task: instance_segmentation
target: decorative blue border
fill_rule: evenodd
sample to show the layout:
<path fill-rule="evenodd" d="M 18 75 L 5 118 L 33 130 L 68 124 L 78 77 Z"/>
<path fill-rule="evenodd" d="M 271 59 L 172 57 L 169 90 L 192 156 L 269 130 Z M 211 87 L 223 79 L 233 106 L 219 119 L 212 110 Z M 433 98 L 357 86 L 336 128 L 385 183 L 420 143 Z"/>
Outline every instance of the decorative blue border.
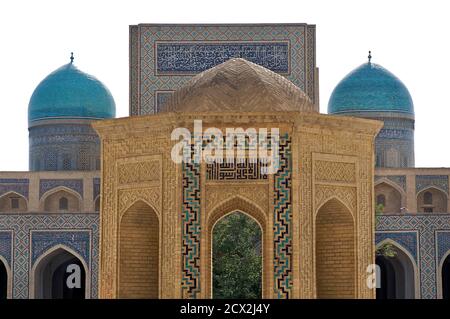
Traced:
<path fill-rule="evenodd" d="M 377 218 L 378 222 L 376 227 L 377 233 L 382 232 L 403 233 L 416 231 L 418 235 L 418 256 L 420 276 L 420 297 L 424 299 L 433 299 L 437 298 L 437 278 L 438 256 L 441 252 L 437 251 L 439 247 L 444 247 L 448 244 L 445 238 L 441 245 L 442 237 L 438 236 L 436 231 L 442 232 L 446 231 L 450 231 L 450 214 L 411 214 L 407 215 L 384 215 Z M 409 250 L 406 245 L 401 246 Z"/>
<path fill-rule="evenodd" d="M 90 257 L 91 243 L 91 230 L 66 230 L 62 231 L 56 230 L 30 230 L 31 254 L 30 267 L 32 267 L 38 258 L 52 248 L 58 245 L 63 245 L 73 250 L 81 256 L 89 267 L 91 263 Z"/>
<path fill-rule="evenodd" d="M 13 293 L 12 297 L 15 299 L 26 299 L 29 295 L 29 280 L 32 256 L 32 246 L 31 233 L 39 232 L 44 233 L 53 232 L 53 234 L 67 232 L 67 236 L 60 235 L 52 239 L 47 237 L 48 245 L 36 246 L 46 250 L 50 243 L 54 244 L 53 247 L 59 244 L 68 245 L 71 240 L 68 236 L 78 231 L 85 232 L 90 232 L 90 240 L 89 249 L 82 236 L 77 238 L 82 242 L 79 244 L 73 241 L 70 248 L 76 251 L 82 247 L 86 247 L 87 250 L 79 255 L 87 257 L 86 263 L 90 264 L 91 278 L 91 298 L 96 298 L 98 289 L 98 269 L 99 247 L 99 215 L 87 213 L 55 214 L 30 214 L 20 213 L 18 214 L 0 214 L 0 231 L 13 231 L 12 246 L 14 256 L 11 267 L 13 270 Z M 34 258 L 40 257 L 36 252 Z"/>
<path fill-rule="evenodd" d="M 376 233 L 376 245 L 377 245 L 386 239 L 390 239 L 400 245 L 412 255 L 417 265 L 419 262 L 418 245 L 418 241 L 417 239 L 418 235 L 418 231 L 380 231 Z"/>
<path fill-rule="evenodd" d="M 12 191 L 24 196 L 28 201 L 29 195 L 29 179 L 0 179 L 0 196 L 1 196 L 8 193 Z"/>
<path fill-rule="evenodd" d="M 83 198 L 83 180 L 81 179 L 41 179 L 40 182 L 39 194 L 39 198 L 43 198 L 42 197 L 46 192 L 50 190 L 61 186 L 66 187 L 75 191 L 76 192 Z"/>
<path fill-rule="evenodd" d="M 13 232 L 12 230 L 0 230 L 0 256 L 1 256 L 8 262 L 8 266 L 12 267 L 12 260 L 13 252 L 12 248 Z"/>

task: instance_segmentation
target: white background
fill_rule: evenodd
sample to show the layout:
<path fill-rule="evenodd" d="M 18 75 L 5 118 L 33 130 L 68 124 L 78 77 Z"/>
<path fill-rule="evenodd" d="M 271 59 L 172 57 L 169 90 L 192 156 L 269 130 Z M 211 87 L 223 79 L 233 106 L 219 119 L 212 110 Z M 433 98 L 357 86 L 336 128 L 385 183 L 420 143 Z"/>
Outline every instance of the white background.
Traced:
<path fill-rule="evenodd" d="M 250 1 L 241 0 L 207 1 L 184 0 L 149 1 L 129 0 L 125 1 L 45 0 L 32 1 L 16 0 L 0 1 L 0 171 L 28 170 L 28 147 L 27 110 L 29 99 L 34 89 L 43 78 L 58 67 L 69 62 L 70 51 L 74 51 L 76 67 L 99 78 L 111 91 L 116 101 L 118 117 L 128 116 L 128 25 L 142 23 L 305 23 L 317 25 L 317 64 L 320 69 L 320 89 L 321 111 L 326 114 L 328 99 L 333 89 L 342 78 L 354 68 L 367 61 L 368 49 L 372 50 L 373 62 L 380 64 L 395 74 L 405 83 L 412 95 L 415 104 L 416 120 L 416 167 L 450 167 L 450 103 L 448 96 L 450 89 L 449 75 L 450 71 L 450 8 L 448 0 L 406 1 L 400 0 L 314 0 L 304 1 L 268 0 Z"/>

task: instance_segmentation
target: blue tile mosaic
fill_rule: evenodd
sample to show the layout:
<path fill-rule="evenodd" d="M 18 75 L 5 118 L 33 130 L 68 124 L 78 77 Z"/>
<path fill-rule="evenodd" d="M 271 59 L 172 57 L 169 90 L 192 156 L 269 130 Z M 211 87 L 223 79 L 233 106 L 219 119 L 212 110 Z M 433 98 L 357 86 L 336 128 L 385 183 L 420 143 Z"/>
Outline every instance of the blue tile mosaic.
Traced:
<path fill-rule="evenodd" d="M 29 196 L 29 180 L 27 179 L 0 179 L 0 196 L 4 194 L 6 194 L 10 192 L 15 192 L 19 194 L 24 196 L 27 200 Z"/>
<path fill-rule="evenodd" d="M 195 74 L 204 71 L 228 60 L 231 58 L 243 58 L 278 73 L 289 73 L 289 42 L 225 42 L 219 43 L 197 42 L 190 42 L 160 43 L 156 42 L 156 52 L 157 64 L 156 71 L 158 75 L 167 74 Z"/>
<path fill-rule="evenodd" d="M 81 179 L 41 179 L 40 182 L 39 196 L 40 198 L 48 191 L 57 187 L 63 186 L 73 190 L 78 193 L 82 198 L 83 196 L 83 180 Z"/>
<path fill-rule="evenodd" d="M 31 268 L 33 265 L 37 258 L 43 254 L 49 249 L 58 245 L 63 245 L 77 252 L 84 260 L 90 266 L 90 252 L 91 248 L 90 231 L 78 231 L 32 231 L 31 236 Z"/>
<path fill-rule="evenodd" d="M 99 215 L 86 213 L 72 214 L 21 214 L 0 214 L 0 229 L 1 233 L 12 230 L 14 234 L 12 241 L 14 256 L 12 261 L 13 275 L 13 298 L 18 299 L 24 299 L 28 298 L 29 290 L 29 272 L 32 266 L 31 261 L 39 257 L 40 254 L 57 245 L 64 245 L 72 249 L 85 259 L 87 264 L 90 264 L 91 278 L 91 298 L 97 298 L 98 282 L 99 235 L 98 231 L 99 221 Z M 5 242 L 0 239 L 0 243 Z"/>
<path fill-rule="evenodd" d="M 0 256 L 1 256 L 7 261 L 9 265 L 11 265 L 12 253 L 12 232 L 10 231 L 0 231 Z"/>

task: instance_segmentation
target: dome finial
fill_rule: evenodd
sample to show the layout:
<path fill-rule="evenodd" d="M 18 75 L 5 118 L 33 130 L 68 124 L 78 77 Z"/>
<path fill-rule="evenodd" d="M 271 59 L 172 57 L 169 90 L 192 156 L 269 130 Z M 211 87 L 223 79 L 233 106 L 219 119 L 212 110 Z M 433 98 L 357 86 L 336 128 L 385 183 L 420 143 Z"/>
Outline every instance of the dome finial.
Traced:
<path fill-rule="evenodd" d="M 368 61 L 369 65 L 371 62 L 372 57 L 371 52 L 370 50 L 369 52 Z"/>
<path fill-rule="evenodd" d="M 74 60 L 73 52 L 71 52 L 71 57 L 70 58 L 71 62 L 70 63 L 72 64 Z"/>

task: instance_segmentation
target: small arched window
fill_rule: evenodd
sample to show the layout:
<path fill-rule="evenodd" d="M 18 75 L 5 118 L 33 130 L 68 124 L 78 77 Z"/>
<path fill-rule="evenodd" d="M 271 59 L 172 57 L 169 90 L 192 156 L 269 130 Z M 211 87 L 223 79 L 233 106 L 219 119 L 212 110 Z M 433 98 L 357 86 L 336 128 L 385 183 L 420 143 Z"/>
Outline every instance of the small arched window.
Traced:
<path fill-rule="evenodd" d="M 433 201 L 433 197 L 432 193 L 427 191 L 427 192 L 424 193 L 424 204 L 427 205 L 432 205 Z"/>
<path fill-rule="evenodd" d="M 59 209 L 62 210 L 68 210 L 68 199 L 65 197 L 61 197 L 59 200 Z"/>
<path fill-rule="evenodd" d="M 386 205 L 386 199 L 385 195 L 381 194 L 377 196 L 377 205 L 383 205 L 384 208 Z"/>

